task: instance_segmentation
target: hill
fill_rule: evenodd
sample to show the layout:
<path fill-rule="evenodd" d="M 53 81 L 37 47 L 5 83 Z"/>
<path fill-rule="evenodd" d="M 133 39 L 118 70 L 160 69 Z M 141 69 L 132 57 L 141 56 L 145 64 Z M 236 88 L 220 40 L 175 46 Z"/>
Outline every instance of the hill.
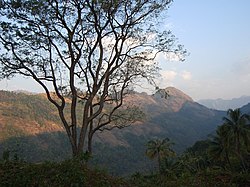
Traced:
<path fill-rule="evenodd" d="M 187 147 L 193 144 L 196 140 L 204 138 L 215 129 L 217 125 L 221 123 L 221 118 L 225 113 L 223 112 L 209 109 L 195 102 L 188 96 L 179 90 L 172 87 L 170 87 L 165 89 L 159 90 L 153 95 L 148 95 L 144 93 L 134 93 L 129 96 L 125 101 L 141 107 L 146 114 L 147 118 L 143 124 L 138 124 L 126 129 L 120 132 L 123 134 L 126 133 L 130 133 L 138 136 L 138 135 L 150 137 L 168 137 L 174 141 L 176 146 L 176 150 L 179 152 L 183 151 Z"/>
<path fill-rule="evenodd" d="M 137 123 L 125 129 L 119 130 L 108 131 L 96 134 L 94 138 L 94 156 L 91 162 L 102 166 L 108 169 L 111 173 L 123 175 L 139 171 L 150 171 L 155 167 L 155 163 L 149 160 L 145 156 L 145 145 L 147 141 L 155 138 L 162 138 L 169 137 L 175 144 L 174 148 L 179 154 L 197 141 L 205 138 L 216 129 L 217 125 L 221 124 L 221 119 L 225 112 L 209 109 L 193 101 L 192 98 L 174 87 L 158 90 L 155 94 L 151 95 L 144 93 L 131 93 L 125 100 L 125 104 L 132 104 L 138 106 L 143 110 L 147 117 L 143 122 Z M 17 154 L 22 158 L 29 161 L 38 162 L 45 160 L 60 160 L 70 156 L 70 147 L 62 126 L 52 105 L 41 95 L 29 95 L 22 93 L 0 91 L 0 155 L 3 151 L 8 149 Z"/>
<path fill-rule="evenodd" d="M 249 103 L 245 105 L 241 108 L 241 110 L 242 112 L 250 115 L 250 103 Z"/>
<path fill-rule="evenodd" d="M 250 96 L 241 96 L 243 97 L 235 98 L 234 98 L 230 100 L 218 99 L 212 100 L 214 99 L 208 99 L 200 100 L 197 102 L 209 108 L 214 109 L 221 110 L 225 110 L 225 111 L 231 108 L 232 109 L 240 108 L 248 103 L 250 103 Z"/>

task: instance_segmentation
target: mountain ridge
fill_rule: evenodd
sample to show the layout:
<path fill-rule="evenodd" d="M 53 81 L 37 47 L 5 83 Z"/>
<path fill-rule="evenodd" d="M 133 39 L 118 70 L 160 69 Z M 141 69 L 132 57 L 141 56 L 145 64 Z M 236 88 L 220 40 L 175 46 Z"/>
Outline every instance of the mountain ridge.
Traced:
<path fill-rule="evenodd" d="M 206 99 L 198 100 L 197 102 L 207 107 L 212 109 L 223 110 L 227 110 L 231 108 L 232 109 L 240 108 L 245 105 L 249 103 L 250 103 L 250 96 L 242 96 L 238 98 L 226 99 L 219 98 L 217 99 Z"/>
<path fill-rule="evenodd" d="M 144 122 L 138 123 L 129 128 L 124 129 L 115 133 L 109 132 L 97 134 L 98 139 L 97 142 L 103 142 L 110 143 L 113 145 L 127 145 L 127 142 L 123 140 L 123 132 L 128 133 L 131 131 L 138 135 L 153 134 L 161 133 L 166 130 L 159 124 L 157 124 L 157 121 L 168 121 L 167 117 L 173 119 L 168 123 L 171 128 L 175 128 L 172 122 L 185 120 L 192 124 L 191 116 L 194 116 L 198 118 L 207 118 L 216 116 L 216 111 L 208 109 L 205 107 L 193 101 L 192 98 L 181 91 L 173 87 L 168 87 L 166 88 L 157 90 L 155 94 L 150 95 L 143 93 L 134 92 L 127 97 L 125 99 L 124 103 L 128 105 L 132 104 L 143 109 L 147 117 Z M 22 93 L 0 91 L 1 95 L 0 100 L 0 121 L 2 132 L 5 132 L 3 123 L 13 123 L 13 128 L 23 133 L 20 134 L 34 135 L 40 132 L 60 131 L 64 131 L 56 112 L 51 103 L 48 102 L 42 94 L 33 95 Z M 9 100 L 5 97 L 10 93 Z M 7 106 L 5 102 L 9 102 Z M 4 121 L 3 119 L 7 120 L 8 122 Z M 192 113 L 193 110 L 197 111 Z M 212 131 L 215 126 L 210 130 Z M 21 122 L 21 125 L 17 124 Z M 103 136 L 106 138 L 101 138 Z M 177 124 L 177 126 L 181 124 Z"/>
<path fill-rule="evenodd" d="M 121 174 L 126 174 L 134 172 L 133 167 L 144 170 L 151 162 L 145 158 L 145 146 L 148 140 L 156 138 L 170 138 L 175 144 L 174 148 L 177 153 L 181 153 L 188 147 L 192 145 L 198 140 L 205 139 L 207 135 L 215 131 L 216 127 L 221 124 L 221 119 L 226 113 L 222 111 L 212 110 L 193 101 L 192 98 L 176 88 L 170 87 L 158 90 L 155 94 L 149 95 L 145 93 L 140 93 L 134 92 L 124 98 L 124 103 L 128 105 L 132 104 L 141 108 L 147 117 L 142 122 L 134 124 L 121 130 L 115 129 L 111 131 L 97 132 L 94 137 L 94 157 L 93 162 L 103 165 L 113 172 L 117 172 Z M 23 93 L 16 93 L 0 91 L 0 137 L 6 136 L 0 140 L 0 154 L 7 148 L 17 150 L 21 150 L 17 153 L 26 160 L 37 162 L 44 160 L 58 159 L 58 152 L 61 159 L 69 157 L 71 151 L 67 137 L 60 122 L 55 109 L 52 104 L 47 101 L 44 96 L 38 95 L 26 95 Z M 126 167 L 122 168 L 115 163 L 126 163 Z M 19 142 L 19 147 L 13 142 Z M 114 163 L 109 161 L 112 157 Z"/>

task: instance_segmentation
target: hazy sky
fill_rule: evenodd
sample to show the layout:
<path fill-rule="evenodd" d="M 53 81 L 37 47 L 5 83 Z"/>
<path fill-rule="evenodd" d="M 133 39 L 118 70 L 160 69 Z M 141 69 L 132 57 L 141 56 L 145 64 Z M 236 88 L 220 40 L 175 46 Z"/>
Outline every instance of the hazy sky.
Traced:
<path fill-rule="evenodd" d="M 175 0 L 168 12 L 168 18 L 164 22 L 166 28 L 170 28 L 179 39 L 180 43 L 183 44 L 190 54 L 187 58 L 185 62 L 160 62 L 162 70 L 161 72 L 163 76 L 159 81 L 162 88 L 169 86 L 174 86 L 191 96 L 194 100 L 212 98 L 221 98 L 228 99 L 245 95 L 250 95 L 250 0 L 209 0 Z M 36 85 L 30 83 L 33 81 L 18 78 L 14 81 L 0 80 L 0 89 L 6 89 L 11 90 L 22 89 L 32 91 L 43 91 Z"/>
<path fill-rule="evenodd" d="M 250 0 L 212 0 L 208 1 L 202 0 L 175 0 L 169 10 L 169 16 L 166 24 L 172 29 L 174 33 L 185 46 L 190 53 L 190 55 L 184 63 L 162 63 L 164 79 L 160 82 L 164 83 L 162 86 L 172 85 L 180 89 L 189 95 L 194 99 L 215 98 L 223 98 L 227 99 L 237 97 L 244 95 L 250 95 Z"/>

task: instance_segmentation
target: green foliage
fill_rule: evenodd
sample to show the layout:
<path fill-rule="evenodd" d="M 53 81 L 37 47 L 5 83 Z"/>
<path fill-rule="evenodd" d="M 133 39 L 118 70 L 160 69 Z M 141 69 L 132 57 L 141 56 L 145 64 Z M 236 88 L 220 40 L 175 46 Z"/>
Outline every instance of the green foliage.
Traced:
<path fill-rule="evenodd" d="M 10 159 L 13 159 L 16 155 L 20 158 L 26 161 L 31 162 L 40 162 L 48 160 L 53 161 L 61 161 L 65 159 L 67 159 L 71 157 L 70 146 L 66 136 L 65 133 L 59 132 L 56 132 L 52 133 L 42 133 L 35 136 L 27 136 L 13 137 L 6 140 L 0 143 L 0 155 L 2 155 L 4 151 L 8 150 L 9 152 L 10 150 Z"/>
<path fill-rule="evenodd" d="M 130 182 L 133 185 L 131 186 L 142 187 L 161 187 L 172 186 L 176 186 L 176 180 L 171 180 L 171 179 L 166 177 L 162 175 L 158 175 L 154 174 L 150 175 L 141 175 L 140 173 L 136 173 L 131 177 Z"/>
<path fill-rule="evenodd" d="M 5 150 L 2 155 L 2 159 L 5 161 L 9 161 L 10 159 L 10 151 L 9 150 Z"/>
<path fill-rule="evenodd" d="M 206 187 L 210 186 L 231 187 L 242 186 L 246 187 L 250 185 L 250 179 L 249 181 L 250 175 L 248 174 L 237 173 L 233 173 L 220 169 L 214 169 L 206 169 L 199 172 L 195 173 L 184 171 L 178 174 L 172 169 L 171 175 L 157 174 L 143 175 L 139 173 L 132 175 L 129 181 L 132 186 L 139 187 L 173 187 L 171 186 L 180 187 L 186 186 L 191 187 L 198 187 L 196 186 Z"/>
<path fill-rule="evenodd" d="M 250 145 L 249 138 L 249 116 L 245 114 L 241 114 L 239 109 L 228 111 L 229 118 L 223 118 L 225 123 L 217 128 L 216 134 L 212 140 L 205 140 L 196 142 L 193 146 L 189 148 L 181 155 L 176 159 L 171 162 L 168 160 L 164 163 L 165 169 L 164 171 L 157 174 L 143 175 L 137 173 L 131 177 L 131 183 L 135 186 L 143 187 L 166 186 L 186 186 L 187 184 L 191 187 L 202 186 L 220 186 L 224 187 L 233 186 L 250 186 L 250 176 L 249 172 L 250 168 L 249 145 Z M 156 145 L 156 143 L 150 142 L 150 145 Z M 156 154 L 150 154 L 151 158 Z M 160 141 L 158 141 L 160 146 Z"/>
<path fill-rule="evenodd" d="M 175 156 L 175 152 L 172 150 L 171 146 L 173 143 L 167 138 L 166 138 L 162 140 L 157 139 L 148 141 L 147 146 L 146 155 L 151 159 L 157 158 L 158 162 L 159 171 L 161 172 L 162 168 L 162 166 L 161 164 L 163 159 L 166 159 L 170 157 L 174 157 Z"/>
<path fill-rule="evenodd" d="M 229 170 L 241 172 L 243 171 L 246 172 L 250 170 L 249 153 L 248 153 L 250 142 L 250 116 L 246 114 L 241 113 L 240 109 L 234 109 L 236 110 L 229 109 L 227 115 L 229 116 L 223 118 L 224 124 L 218 127 L 215 136 L 211 142 L 211 145 L 209 149 L 209 154 L 213 161 L 220 161 L 214 164 L 217 164 L 221 162 L 227 164 Z"/>
<path fill-rule="evenodd" d="M 146 148 L 145 143 L 147 140 L 147 138 L 143 136 L 136 136 L 131 133 L 125 133 L 123 138 L 128 142 L 129 147 L 120 145 L 112 146 L 107 144 L 95 143 L 93 153 L 93 158 L 89 161 L 89 165 L 96 166 L 103 168 L 113 175 L 120 176 L 127 176 L 132 174 L 138 171 L 145 173 L 144 174 L 149 172 L 154 169 L 156 163 L 152 161 L 145 157 L 145 150 Z"/>
<path fill-rule="evenodd" d="M 9 162 L 1 165 L 1 185 L 20 186 L 47 186 L 51 185 L 56 186 L 68 186 L 78 183 L 79 185 L 84 184 L 84 173 L 82 169 L 74 164 L 70 162 L 65 162 L 60 164 L 52 163 L 46 162 L 48 163 L 39 164 L 17 163 Z"/>
<path fill-rule="evenodd" d="M 73 186 L 100 187 L 121 186 L 127 186 L 123 179 L 111 177 L 102 171 L 98 170 L 89 170 L 86 166 L 79 163 L 78 160 L 67 160 L 60 163 L 48 162 L 34 164 L 22 162 L 0 162 L 0 186 L 27 186 L 31 187 L 40 186 L 66 186 L 64 187 Z"/>

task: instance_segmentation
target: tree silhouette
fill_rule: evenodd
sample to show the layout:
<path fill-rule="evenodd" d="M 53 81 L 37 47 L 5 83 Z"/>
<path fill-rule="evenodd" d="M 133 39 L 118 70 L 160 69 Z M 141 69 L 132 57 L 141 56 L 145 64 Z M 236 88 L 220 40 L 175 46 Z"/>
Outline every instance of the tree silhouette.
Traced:
<path fill-rule="evenodd" d="M 165 11 L 169 6 L 172 0 L 144 0 L 136 1 L 114 0 L 110 1 L 98 0 L 72 0 L 68 1 L 58 0 L 27 0 L 23 1 L 17 0 L 0 0 L 0 49 L 0 78 L 10 78 L 16 75 L 33 78 L 46 92 L 48 100 L 56 107 L 71 144 L 73 155 L 79 155 L 84 151 L 84 147 L 87 147 L 87 151 L 91 151 L 91 143 L 93 135 L 97 131 L 116 127 L 121 128 L 135 121 L 134 115 L 124 119 L 122 123 L 112 123 L 117 117 L 123 103 L 124 98 L 131 88 L 142 78 L 153 84 L 159 69 L 156 59 L 157 54 L 161 53 L 174 55 L 182 61 L 186 52 L 181 45 L 176 44 L 176 38 L 171 32 L 162 29 L 160 19 L 164 17 Z M 66 106 L 70 107 L 70 115 L 66 117 Z M 131 107 L 122 109 L 130 111 Z M 77 107 L 81 112 L 77 112 Z M 88 142 L 88 146 L 83 146 Z"/>
<path fill-rule="evenodd" d="M 150 159 L 154 159 L 157 158 L 158 163 L 159 173 L 161 170 L 161 163 L 162 159 L 167 157 L 171 157 L 175 156 L 175 152 L 171 149 L 171 145 L 173 145 L 173 143 L 167 138 L 166 138 L 162 140 L 159 139 L 151 140 L 147 143 L 147 147 L 146 154 Z"/>
<path fill-rule="evenodd" d="M 210 143 L 211 144 L 209 148 L 209 156 L 212 160 L 221 161 L 224 163 L 228 163 L 231 168 L 230 158 L 229 160 L 229 155 L 231 148 L 231 143 L 230 139 L 227 135 L 227 132 L 225 126 L 220 126 L 216 131 L 216 135 Z"/>
<path fill-rule="evenodd" d="M 250 123 L 249 125 L 250 116 L 246 114 L 242 114 L 240 110 L 241 109 L 234 109 L 236 110 L 229 109 L 227 113 L 228 117 L 224 117 L 223 119 L 224 123 L 223 126 L 225 134 L 225 138 L 232 142 L 232 147 L 234 144 L 235 148 L 235 151 L 236 155 L 240 158 L 242 166 L 242 168 L 246 171 L 247 168 L 246 167 L 244 159 L 242 153 L 242 149 L 244 145 L 246 149 L 249 144 L 250 136 Z"/>

